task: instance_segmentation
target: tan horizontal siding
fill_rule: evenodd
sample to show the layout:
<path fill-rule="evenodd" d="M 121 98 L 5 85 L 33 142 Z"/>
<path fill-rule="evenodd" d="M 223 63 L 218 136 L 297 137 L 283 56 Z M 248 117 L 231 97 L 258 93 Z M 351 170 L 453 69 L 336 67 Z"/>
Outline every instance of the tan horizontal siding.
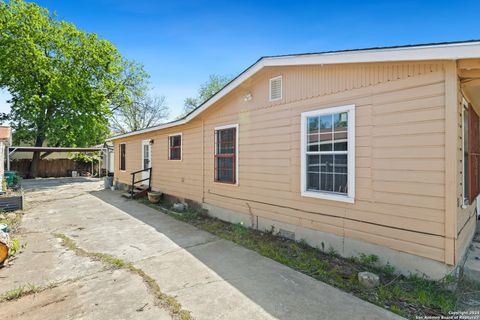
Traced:
<path fill-rule="evenodd" d="M 445 75 L 442 62 L 424 62 L 326 66 L 306 66 L 267 68 L 260 72 L 222 99 L 190 124 L 160 131 L 147 135 L 155 139 L 153 159 L 154 171 L 154 187 L 158 190 L 247 214 L 365 241 L 440 261 L 444 260 L 445 180 Z M 300 193 L 300 116 L 302 112 L 348 104 L 356 104 L 356 200 L 353 204 L 303 197 Z M 214 182 L 214 127 L 239 123 L 239 186 Z M 167 151 L 167 134 L 182 131 L 184 142 L 183 161 L 169 163 L 165 155 Z M 268 102 L 268 79 L 277 75 L 283 75 L 283 101 Z M 252 93 L 252 101 L 245 102 L 242 96 L 247 92 Z M 123 174 L 119 180 L 129 183 Z M 128 163 L 129 170 L 135 166 L 134 162 Z M 145 136 L 129 138 L 142 140 Z"/>

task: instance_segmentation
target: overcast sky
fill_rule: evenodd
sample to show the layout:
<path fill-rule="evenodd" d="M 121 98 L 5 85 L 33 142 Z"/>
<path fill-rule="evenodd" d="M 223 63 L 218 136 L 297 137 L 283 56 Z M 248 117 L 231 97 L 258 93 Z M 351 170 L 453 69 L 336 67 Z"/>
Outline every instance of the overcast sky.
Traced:
<path fill-rule="evenodd" d="M 355 48 L 478 39 L 480 35 L 479 19 L 480 1 L 342 1 L 197 1 L 93 0 L 71 1 L 38 0 L 39 4 L 57 13 L 59 18 L 72 22 L 80 29 L 96 33 L 114 43 L 123 55 L 143 63 L 150 74 L 155 93 L 165 95 L 173 118 L 181 112 L 185 98 L 196 94 L 199 85 L 207 79 L 210 74 L 235 75 L 257 60 L 259 56 Z M 0 112 L 6 112 L 9 108 L 6 101 L 8 94 L 0 91 Z"/>

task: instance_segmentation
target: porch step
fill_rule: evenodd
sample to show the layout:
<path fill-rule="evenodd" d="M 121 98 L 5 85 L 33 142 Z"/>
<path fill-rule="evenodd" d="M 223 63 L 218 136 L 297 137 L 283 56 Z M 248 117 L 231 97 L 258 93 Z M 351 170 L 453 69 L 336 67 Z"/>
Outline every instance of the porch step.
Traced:
<path fill-rule="evenodd" d="M 146 187 L 145 188 L 139 187 L 135 187 L 133 190 L 133 195 L 130 190 L 122 194 L 122 198 L 123 197 L 131 199 L 136 199 L 147 195 L 148 191 L 150 191 L 150 188 Z"/>

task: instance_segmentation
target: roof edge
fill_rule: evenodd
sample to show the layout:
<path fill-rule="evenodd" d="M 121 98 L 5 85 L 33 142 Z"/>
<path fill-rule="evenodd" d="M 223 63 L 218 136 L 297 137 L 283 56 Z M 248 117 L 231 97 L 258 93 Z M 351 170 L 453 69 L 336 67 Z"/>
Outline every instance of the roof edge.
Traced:
<path fill-rule="evenodd" d="M 226 95 L 250 77 L 262 69 L 267 67 L 298 65 L 362 63 L 381 62 L 408 61 L 437 60 L 452 60 L 472 58 L 480 58 L 480 40 L 465 40 L 467 41 L 431 43 L 429 44 L 409 45 L 386 47 L 377 47 L 362 49 L 356 49 L 297 54 L 270 56 L 263 56 L 247 68 L 215 94 L 199 106 L 183 117 L 177 120 L 164 124 L 110 137 L 105 141 L 111 141 L 132 136 L 168 128 L 188 123 L 190 121 Z"/>

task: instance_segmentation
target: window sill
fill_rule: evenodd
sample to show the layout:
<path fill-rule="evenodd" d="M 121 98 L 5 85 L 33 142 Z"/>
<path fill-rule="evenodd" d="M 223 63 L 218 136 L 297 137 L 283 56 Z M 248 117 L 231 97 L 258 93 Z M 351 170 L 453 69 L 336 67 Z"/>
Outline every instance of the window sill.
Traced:
<path fill-rule="evenodd" d="M 345 196 L 334 194 L 325 193 L 309 191 L 302 191 L 301 196 L 305 197 L 309 197 L 327 200 L 350 203 L 354 203 L 355 201 L 354 197 Z"/>
<path fill-rule="evenodd" d="M 214 182 L 214 183 L 223 185 L 232 186 L 237 186 L 237 187 L 239 186 L 238 182 L 234 183 L 229 182 L 215 181 Z"/>

